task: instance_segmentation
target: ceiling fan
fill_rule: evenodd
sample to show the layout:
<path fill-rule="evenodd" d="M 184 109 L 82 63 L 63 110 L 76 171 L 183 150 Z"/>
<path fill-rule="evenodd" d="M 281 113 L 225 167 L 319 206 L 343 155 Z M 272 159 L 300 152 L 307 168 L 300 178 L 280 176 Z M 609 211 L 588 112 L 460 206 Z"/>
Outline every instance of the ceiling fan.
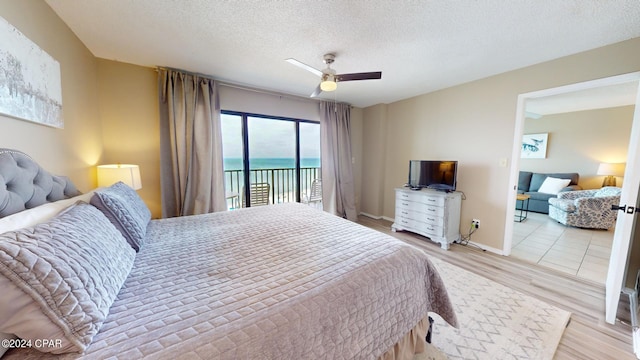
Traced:
<path fill-rule="evenodd" d="M 327 91 L 327 92 L 336 90 L 337 86 L 337 82 L 361 80 L 381 79 L 381 72 L 352 73 L 348 74 L 336 74 L 336 71 L 330 67 L 335 60 L 335 54 L 328 53 L 323 56 L 324 62 L 327 66 L 327 68 L 322 70 L 317 69 L 292 58 L 286 59 L 286 61 L 290 63 L 315 74 L 321 78 L 321 82 L 315 90 L 310 96 L 312 97 L 316 97 L 323 91 Z"/>

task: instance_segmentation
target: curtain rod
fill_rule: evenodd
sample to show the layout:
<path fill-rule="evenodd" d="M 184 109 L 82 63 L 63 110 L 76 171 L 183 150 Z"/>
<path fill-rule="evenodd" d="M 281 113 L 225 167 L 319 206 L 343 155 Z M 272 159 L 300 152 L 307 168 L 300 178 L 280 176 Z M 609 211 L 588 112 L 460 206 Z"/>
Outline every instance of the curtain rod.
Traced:
<path fill-rule="evenodd" d="M 283 97 L 289 98 L 294 100 L 310 102 L 330 101 L 332 100 L 321 99 L 317 98 L 303 97 L 303 96 L 286 93 L 263 89 L 241 84 L 230 82 L 222 81 L 212 76 L 200 73 L 192 72 L 171 67 L 157 66 L 155 70 L 157 72 L 162 69 L 176 71 L 188 74 L 207 78 L 216 81 L 219 85 L 242 90 L 250 91 L 263 94 L 270 95 L 282 98 Z M 344 102 L 339 102 L 335 101 L 336 103 L 341 104 L 348 105 L 352 107 L 351 104 Z"/>

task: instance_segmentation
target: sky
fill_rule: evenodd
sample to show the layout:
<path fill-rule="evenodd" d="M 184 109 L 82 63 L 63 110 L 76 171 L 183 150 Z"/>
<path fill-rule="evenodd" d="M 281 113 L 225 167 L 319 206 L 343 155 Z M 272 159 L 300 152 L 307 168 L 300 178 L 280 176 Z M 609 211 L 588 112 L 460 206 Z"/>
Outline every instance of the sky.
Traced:
<path fill-rule="evenodd" d="M 293 121 L 267 119 L 252 117 L 248 117 L 249 135 L 249 149 L 251 158 L 295 158 L 295 125 Z M 224 158 L 242 158 L 242 146 L 241 117 L 237 115 L 221 114 Z M 320 158 L 320 126 L 316 123 L 300 123 L 301 158 Z"/>

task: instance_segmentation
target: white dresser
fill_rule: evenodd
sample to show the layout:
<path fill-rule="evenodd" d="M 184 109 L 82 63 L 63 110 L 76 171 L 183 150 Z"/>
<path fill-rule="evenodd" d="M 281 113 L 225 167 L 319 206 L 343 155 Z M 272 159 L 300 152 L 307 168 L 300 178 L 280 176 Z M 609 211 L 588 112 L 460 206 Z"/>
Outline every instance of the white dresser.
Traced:
<path fill-rule="evenodd" d="M 448 250 L 451 243 L 460 239 L 460 232 L 461 192 L 444 192 L 425 189 L 417 191 L 406 188 L 397 188 L 395 203 L 395 221 L 392 227 L 392 231 L 410 231 L 425 236 L 440 244 L 443 249 Z"/>

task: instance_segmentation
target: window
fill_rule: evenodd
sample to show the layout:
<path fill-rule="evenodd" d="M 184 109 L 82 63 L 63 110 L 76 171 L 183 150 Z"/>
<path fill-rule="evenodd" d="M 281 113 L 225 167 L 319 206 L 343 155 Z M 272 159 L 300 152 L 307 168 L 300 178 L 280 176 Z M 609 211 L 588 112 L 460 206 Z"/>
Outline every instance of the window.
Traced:
<path fill-rule="evenodd" d="M 225 187 L 229 208 L 299 201 L 309 189 L 313 180 L 320 177 L 320 123 L 305 120 L 223 111 L 221 115 L 225 179 Z"/>

